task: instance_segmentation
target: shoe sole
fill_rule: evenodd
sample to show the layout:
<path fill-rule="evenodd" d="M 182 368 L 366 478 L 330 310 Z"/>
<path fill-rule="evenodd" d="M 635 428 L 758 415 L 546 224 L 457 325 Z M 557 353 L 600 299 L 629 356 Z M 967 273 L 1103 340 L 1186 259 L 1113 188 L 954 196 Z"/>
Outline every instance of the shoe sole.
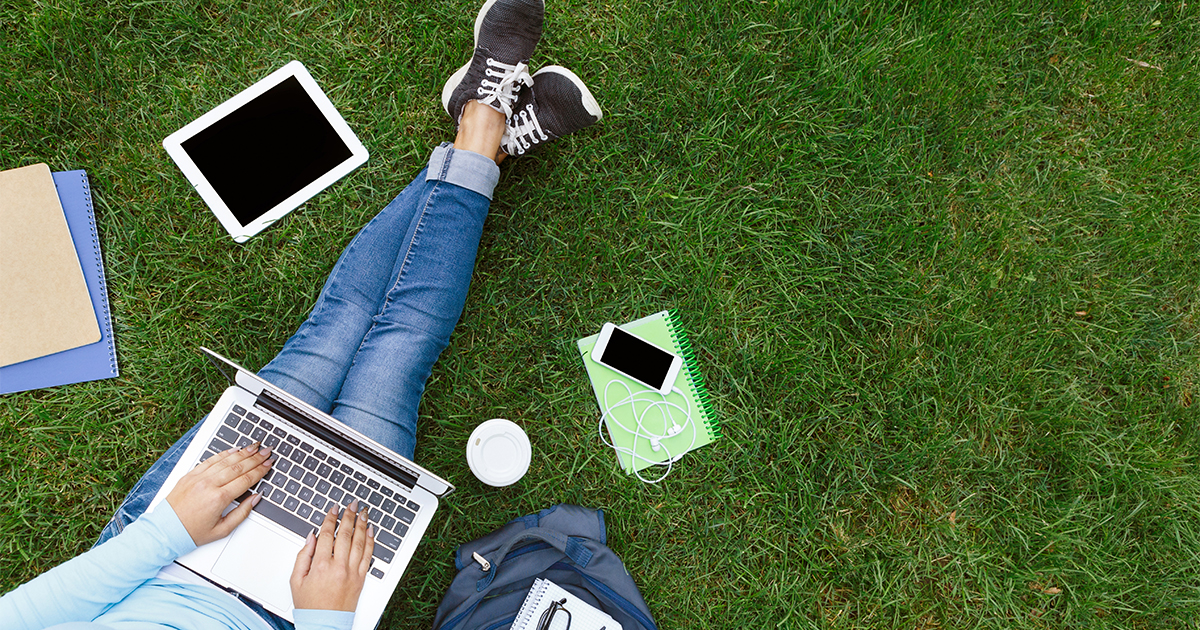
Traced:
<path fill-rule="evenodd" d="M 474 24 L 473 37 L 473 48 L 477 47 L 479 34 L 484 17 L 497 0 L 487 0 L 478 13 Z"/>
<path fill-rule="evenodd" d="M 597 101 L 585 84 L 576 74 L 564 67 L 555 65 L 551 65 L 541 69 L 532 75 L 536 84 L 536 80 L 537 76 L 546 73 L 555 73 L 563 75 L 569 80 L 580 90 L 582 97 L 582 103 L 588 113 L 596 118 L 595 122 L 597 123 L 602 119 L 603 114 Z"/>
<path fill-rule="evenodd" d="M 462 81 L 468 71 L 471 61 L 470 60 L 465 64 L 452 75 L 443 86 L 442 95 L 442 102 L 444 111 L 449 115 L 449 111 L 448 107 L 449 101 L 454 91 Z M 478 47 L 478 41 L 479 35 L 483 21 L 487 13 L 497 0 L 487 0 L 481 8 L 477 15 L 474 25 L 473 32 L 473 44 L 472 51 Z"/>

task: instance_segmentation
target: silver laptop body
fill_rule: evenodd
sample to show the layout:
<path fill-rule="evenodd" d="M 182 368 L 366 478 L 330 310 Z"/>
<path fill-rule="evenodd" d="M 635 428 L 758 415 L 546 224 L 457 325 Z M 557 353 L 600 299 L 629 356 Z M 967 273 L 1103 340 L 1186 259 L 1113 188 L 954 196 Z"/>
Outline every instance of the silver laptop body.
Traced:
<path fill-rule="evenodd" d="M 273 613 L 294 622 L 289 580 L 298 550 L 304 545 L 305 536 L 319 525 L 331 501 L 343 507 L 355 499 L 371 506 L 369 513 L 376 530 L 375 558 L 357 605 L 353 630 L 374 629 L 442 498 L 455 489 L 451 484 L 205 347 L 201 348 L 231 383 L 220 398 L 152 502 L 151 509 L 166 497 L 180 478 L 206 458 L 231 446 L 239 447 L 261 439 L 278 457 L 269 475 L 253 489 L 264 496 L 251 514 L 229 537 L 200 547 L 175 561 L 219 587 L 251 598 Z"/>

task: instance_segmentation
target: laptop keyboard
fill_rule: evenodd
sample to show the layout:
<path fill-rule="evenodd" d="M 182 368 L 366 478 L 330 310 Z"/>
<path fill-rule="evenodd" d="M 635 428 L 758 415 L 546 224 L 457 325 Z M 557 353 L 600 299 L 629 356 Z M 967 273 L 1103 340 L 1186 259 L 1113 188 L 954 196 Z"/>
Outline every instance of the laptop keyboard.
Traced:
<path fill-rule="evenodd" d="M 407 491 L 351 461 L 344 461 L 330 453 L 326 447 L 254 413 L 235 404 L 200 461 L 232 447 L 240 448 L 257 441 L 270 448 L 276 460 L 271 470 L 255 488 L 263 497 L 253 510 L 303 537 L 323 523 L 325 513 L 335 504 L 340 511 L 355 499 L 370 507 L 368 518 L 375 528 L 374 557 L 389 565 L 421 506 L 407 497 Z M 380 579 L 385 574 L 379 567 L 372 567 L 371 575 Z"/>

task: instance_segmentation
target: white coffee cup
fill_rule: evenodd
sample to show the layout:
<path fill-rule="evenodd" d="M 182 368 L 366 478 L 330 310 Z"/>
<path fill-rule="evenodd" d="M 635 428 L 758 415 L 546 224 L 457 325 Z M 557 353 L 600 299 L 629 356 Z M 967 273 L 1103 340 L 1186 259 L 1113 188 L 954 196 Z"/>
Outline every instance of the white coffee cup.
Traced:
<path fill-rule="evenodd" d="M 475 476 L 484 483 L 496 487 L 502 487 L 510 485 L 521 479 L 528 470 L 531 461 L 532 451 L 527 434 L 516 424 L 506 419 L 496 418 L 482 423 L 472 432 L 466 447 L 466 455 L 469 467 Z"/>

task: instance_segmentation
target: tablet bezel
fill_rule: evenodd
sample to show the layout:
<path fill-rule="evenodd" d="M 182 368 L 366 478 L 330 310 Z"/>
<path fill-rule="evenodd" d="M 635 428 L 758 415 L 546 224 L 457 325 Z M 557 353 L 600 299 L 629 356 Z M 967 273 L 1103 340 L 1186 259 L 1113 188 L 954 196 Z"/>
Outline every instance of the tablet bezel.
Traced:
<path fill-rule="evenodd" d="M 242 243 L 302 205 L 317 194 L 367 161 L 368 152 L 300 61 L 294 60 L 222 103 L 164 139 L 162 145 L 234 241 Z M 183 143 L 263 93 L 294 76 L 352 154 L 348 158 L 246 225 L 242 225 L 183 148 Z"/>

